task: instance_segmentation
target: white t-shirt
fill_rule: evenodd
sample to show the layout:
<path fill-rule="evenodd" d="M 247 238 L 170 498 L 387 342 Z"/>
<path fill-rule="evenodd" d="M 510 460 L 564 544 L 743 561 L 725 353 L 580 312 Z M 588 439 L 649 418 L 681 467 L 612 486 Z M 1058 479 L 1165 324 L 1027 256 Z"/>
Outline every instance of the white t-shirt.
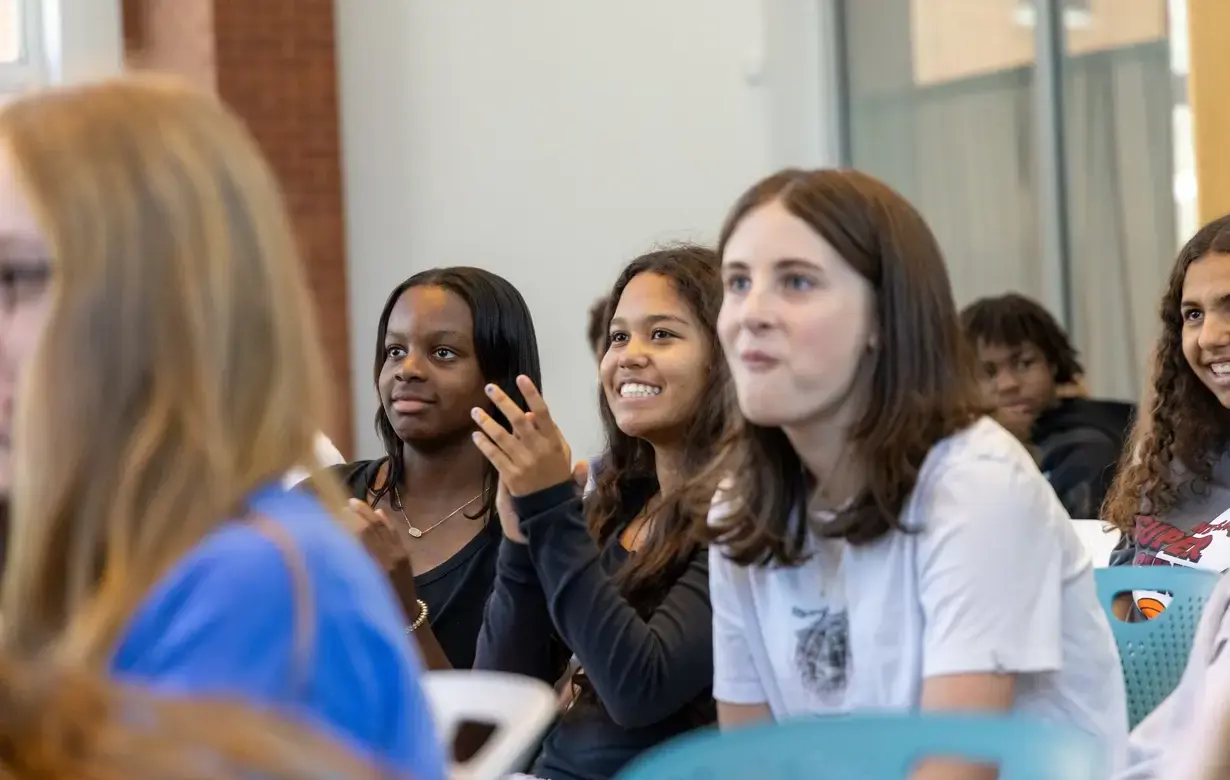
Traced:
<path fill-rule="evenodd" d="M 1223 576 L 1205 605 L 1183 676 L 1175 690 L 1136 727 L 1130 736 L 1128 764 L 1115 780 L 1198 780 L 1207 776 L 1210 762 L 1218 759 L 1225 749 L 1224 738 L 1230 717 L 1230 577 Z"/>
<path fill-rule="evenodd" d="M 741 567 L 728 560 L 716 544 L 710 551 L 711 596 L 714 620 L 715 699 L 732 704 L 767 704 L 775 718 L 869 709 L 909 710 L 918 708 L 924 678 L 959 673 L 1017 673 L 1014 711 L 1074 725 L 1104 742 L 1113 769 L 1121 765 L 1126 751 L 1127 717 L 1123 675 L 1109 622 L 1096 597 L 1090 558 L 1053 491 L 1019 441 L 987 418 L 932 448 L 903 512 L 903 525 L 917 533 L 891 532 L 870 544 L 858 546 L 809 534 L 810 560 L 798 567 Z M 711 513 L 711 522 L 722 517 L 720 494 Z"/>

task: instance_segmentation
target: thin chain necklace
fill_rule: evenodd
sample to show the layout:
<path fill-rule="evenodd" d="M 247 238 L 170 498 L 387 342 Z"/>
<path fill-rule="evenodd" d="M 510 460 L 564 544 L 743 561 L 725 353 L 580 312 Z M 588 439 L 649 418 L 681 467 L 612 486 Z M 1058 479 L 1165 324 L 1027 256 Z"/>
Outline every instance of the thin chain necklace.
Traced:
<path fill-rule="evenodd" d="M 414 525 L 405 512 L 403 503 L 395 486 L 393 490 L 398 510 L 407 524 L 408 532 L 413 538 L 420 538 L 455 516 L 476 501 L 486 495 L 487 490 L 485 489 L 471 499 L 426 528 L 421 529 Z"/>

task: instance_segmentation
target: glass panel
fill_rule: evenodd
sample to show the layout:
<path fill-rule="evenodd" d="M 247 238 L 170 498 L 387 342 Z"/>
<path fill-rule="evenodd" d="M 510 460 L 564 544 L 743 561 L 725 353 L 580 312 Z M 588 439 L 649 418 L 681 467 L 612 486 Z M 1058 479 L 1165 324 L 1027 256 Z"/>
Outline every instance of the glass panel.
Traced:
<path fill-rule="evenodd" d="M 0 63 L 9 63 L 19 61 L 23 56 L 23 23 L 20 0 L 0 0 Z"/>
<path fill-rule="evenodd" d="M 929 221 L 945 252 L 959 306 L 981 296 L 1014 290 L 1042 299 L 1043 283 L 1039 252 L 1034 132 L 1034 28 L 1021 17 L 1019 0 L 847 0 L 843 6 L 848 95 L 848 143 L 852 164 L 887 181 L 911 200 Z"/>
<path fill-rule="evenodd" d="M 1197 177 L 1196 173 L 1192 114 L 1186 87 L 1189 70 L 1189 53 L 1187 7 L 1187 0 L 1168 0 L 1170 53 L 1170 65 L 1174 78 L 1174 169 L 1177 228 L 1177 238 L 1180 245 L 1196 232 L 1199 226 L 1197 199 Z"/>
<path fill-rule="evenodd" d="M 1085 26 L 1067 26 L 1063 67 L 1065 98 L 1063 110 L 1067 152 L 1071 243 L 1071 263 L 1068 282 L 1075 302 L 1070 330 L 1086 367 L 1088 387 L 1098 396 L 1138 399 L 1148 372 L 1148 356 L 1157 331 L 1157 305 L 1178 242 L 1175 128 L 1183 122 L 1176 112 L 1167 16 L 1167 0 L 1089 0 Z"/>

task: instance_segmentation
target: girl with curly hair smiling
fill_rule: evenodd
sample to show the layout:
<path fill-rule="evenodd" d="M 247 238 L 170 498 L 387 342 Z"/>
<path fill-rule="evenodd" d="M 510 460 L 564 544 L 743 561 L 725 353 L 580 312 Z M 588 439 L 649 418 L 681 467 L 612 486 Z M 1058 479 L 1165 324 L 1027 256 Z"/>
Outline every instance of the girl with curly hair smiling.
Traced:
<path fill-rule="evenodd" d="M 1206 225 L 1191 238 L 1176 259 L 1161 305 L 1162 332 L 1155 350 L 1155 365 L 1147 403 L 1132 435 L 1132 440 L 1104 508 L 1104 517 L 1124 533 L 1125 540 L 1111 561 L 1115 565 L 1180 565 L 1226 571 L 1230 564 L 1230 514 L 1230 458 L 1226 458 L 1230 434 L 1230 214 Z M 1147 617 L 1165 607 L 1164 597 L 1137 594 L 1137 606 Z"/>
<path fill-rule="evenodd" d="M 1230 218 L 1230 214 L 1204 226 L 1178 254 L 1161 305 L 1162 333 L 1157 344 L 1149 401 L 1137 424 L 1117 480 L 1107 500 L 1104 516 L 1124 533 L 1124 541 L 1112 559 L 1112 565 L 1181 565 L 1223 572 L 1230 568 L 1230 383 Z M 1230 655 L 1223 650 L 1230 641 L 1230 580 L 1224 577 L 1206 604 L 1182 680 L 1174 692 L 1137 727 L 1131 735 L 1128 768 L 1115 780 L 1146 780 L 1157 777 L 1189 777 L 1208 756 L 1207 747 L 1218 745 L 1230 695 Z M 1168 598 L 1165 594 L 1137 591 L 1119 607 L 1120 615 L 1134 620 L 1153 616 L 1165 608 Z"/>

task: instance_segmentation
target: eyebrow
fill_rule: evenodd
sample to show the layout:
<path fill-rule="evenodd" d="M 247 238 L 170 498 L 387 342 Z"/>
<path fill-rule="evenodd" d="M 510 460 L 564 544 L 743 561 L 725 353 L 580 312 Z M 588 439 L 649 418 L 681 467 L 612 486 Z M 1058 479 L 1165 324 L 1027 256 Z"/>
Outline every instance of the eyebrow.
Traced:
<path fill-rule="evenodd" d="M 1230 299 L 1230 293 L 1226 293 L 1217 297 L 1214 303 L 1214 306 L 1219 307 L 1224 306 Z M 1180 308 L 1202 308 L 1202 306 L 1199 302 L 1190 300 L 1184 300 L 1181 304 Z"/>
<path fill-rule="evenodd" d="M 464 332 L 452 330 L 436 330 L 425 335 L 426 340 L 431 341 L 466 341 L 470 340 L 470 336 Z M 405 339 L 408 334 L 399 330 L 388 328 L 386 331 L 386 341 L 390 338 Z"/>
<path fill-rule="evenodd" d="M 777 260 L 774 265 L 777 268 L 792 268 L 803 267 L 811 270 L 823 272 L 822 267 L 816 262 L 800 258 L 788 257 Z"/>
<path fill-rule="evenodd" d="M 691 325 L 690 321 L 676 315 L 664 314 L 652 314 L 641 319 L 642 323 L 648 325 L 652 325 L 659 324 L 663 322 L 672 322 L 684 325 Z M 620 325 L 626 325 L 626 319 L 621 317 L 614 317 L 611 322 L 611 326 Z"/>
<path fill-rule="evenodd" d="M 772 263 L 773 269 L 778 270 L 796 268 L 805 268 L 812 271 L 823 273 L 823 268 L 815 262 L 801 258 L 793 257 L 784 257 L 776 260 Z M 747 262 L 740 260 L 734 260 L 723 263 L 723 270 L 745 270 L 749 267 Z"/>

